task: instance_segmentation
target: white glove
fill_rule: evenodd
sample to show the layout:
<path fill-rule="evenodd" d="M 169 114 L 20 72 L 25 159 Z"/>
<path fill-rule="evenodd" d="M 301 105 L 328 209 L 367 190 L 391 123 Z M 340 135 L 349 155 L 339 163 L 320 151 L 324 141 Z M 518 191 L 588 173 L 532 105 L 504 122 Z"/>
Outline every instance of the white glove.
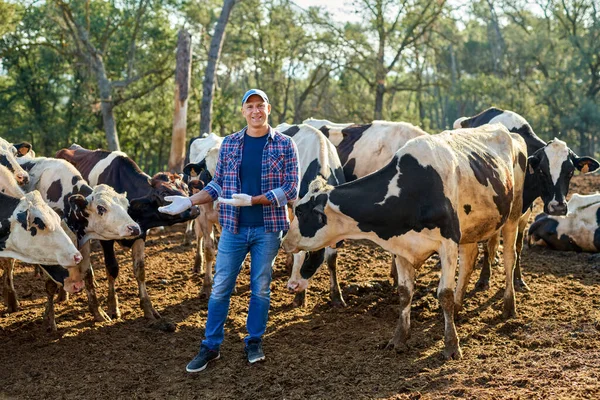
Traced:
<path fill-rule="evenodd" d="M 167 206 L 159 207 L 158 210 L 159 212 L 172 215 L 176 215 L 181 213 L 187 210 L 192 207 L 192 202 L 190 198 L 185 196 L 167 196 L 163 199 L 172 203 Z"/>
<path fill-rule="evenodd" d="M 252 196 L 245 194 L 233 194 L 231 199 L 226 199 L 219 197 L 218 200 L 220 203 L 227 204 L 239 207 L 246 206 L 252 206 Z"/>

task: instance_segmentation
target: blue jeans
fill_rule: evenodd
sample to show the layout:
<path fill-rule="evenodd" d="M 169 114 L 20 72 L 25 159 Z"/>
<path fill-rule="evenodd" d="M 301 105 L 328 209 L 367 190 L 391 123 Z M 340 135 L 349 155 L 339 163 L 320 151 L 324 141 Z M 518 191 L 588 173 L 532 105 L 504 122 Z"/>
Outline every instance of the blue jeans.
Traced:
<path fill-rule="evenodd" d="M 219 242 L 212 290 L 208 304 L 208 313 L 205 331 L 205 339 L 201 343 L 213 350 L 218 350 L 224 338 L 224 326 L 229 310 L 230 298 L 235 286 L 236 280 L 246 255 L 250 252 L 251 258 L 250 283 L 251 294 L 246 325 L 248 336 L 244 339 L 247 345 L 249 340 L 256 339 L 260 340 L 265 331 L 267 322 L 270 303 L 270 286 L 274 261 L 281 243 L 282 231 L 266 233 L 263 226 L 258 227 L 239 227 L 239 234 L 234 234 L 226 229 L 223 230 Z"/>

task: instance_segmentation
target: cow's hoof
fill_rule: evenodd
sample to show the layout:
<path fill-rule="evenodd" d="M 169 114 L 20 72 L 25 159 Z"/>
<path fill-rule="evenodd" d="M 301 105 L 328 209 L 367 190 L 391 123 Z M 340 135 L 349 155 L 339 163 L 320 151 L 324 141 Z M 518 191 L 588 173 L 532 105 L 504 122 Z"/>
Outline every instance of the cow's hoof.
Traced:
<path fill-rule="evenodd" d="M 8 292 L 8 294 L 5 288 L 4 304 L 5 303 L 7 310 L 5 310 L 9 313 L 12 313 L 18 311 L 20 306 L 19 302 L 15 294 L 15 292 Z"/>
<path fill-rule="evenodd" d="M 15 302 L 11 303 L 10 302 L 6 305 L 7 309 L 6 311 L 9 313 L 13 313 L 18 311 L 20 306 L 19 302 L 15 299 Z"/>
<path fill-rule="evenodd" d="M 107 316 L 112 320 L 113 319 L 120 319 L 121 317 L 121 313 L 119 308 L 117 307 L 113 307 L 112 309 L 109 305 Z"/>
<path fill-rule="evenodd" d="M 514 281 L 514 285 L 515 291 L 523 293 L 531 291 L 528 285 L 521 279 L 517 279 Z"/>
<path fill-rule="evenodd" d="M 195 274 L 201 274 L 202 272 L 202 259 L 200 259 L 196 257 L 194 264 L 192 268 L 192 272 Z"/>
<path fill-rule="evenodd" d="M 347 305 L 343 298 L 341 297 L 337 298 L 333 298 L 331 301 L 331 305 L 336 308 L 345 308 Z"/>
<path fill-rule="evenodd" d="M 160 331 L 169 332 L 175 332 L 177 328 L 177 325 L 172 322 L 167 320 L 163 318 L 161 318 L 151 322 L 149 326 L 153 329 L 162 330 Z"/>
<path fill-rule="evenodd" d="M 505 301 L 503 309 L 503 319 L 507 320 L 513 318 L 517 316 L 516 308 L 514 302 L 507 302 Z"/>
<path fill-rule="evenodd" d="M 384 350 L 388 350 L 389 351 L 393 350 L 394 351 L 398 354 L 406 353 L 409 349 L 408 345 L 405 343 L 395 341 L 397 340 L 392 339 L 387 342 L 388 343 L 384 346 Z"/>
<path fill-rule="evenodd" d="M 55 321 L 49 322 L 47 321 L 45 325 L 46 325 L 46 330 L 48 333 L 52 333 L 57 332 L 57 326 Z"/>
<path fill-rule="evenodd" d="M 209 286 L 205 287 L 204 286 L 202 290 L 200 293 L 200 297 L 203 298 L 209 299 L 211 294 L 211 287 Z"/>
<path fill-rule="evenodd" d="M 99 322 L 104 322 L 111 321 L 111 319 L 108 314 L 103 311 L 102 309 L 98 308 L 92 312 L 94 317 L 94 321 Z"/>
<path fill-rule="evenodd" d="M 292 303 L 293 308 L 302 308 L 306 306 L 306 293 L 307 292 L 304 291 L 297 293 L 296 294 Z"/>
<path fill-rule="evenodd" d="M 68 302 L 69 298 L 69 294 L 63 289 L 65 288 L 60 288 L 60 289 L 56 298 L 56 303 L 59 303 Z"/>
<path fill-rule="evenodd" d="M 475 291 L 485 291 L 489 290 L 490 286 L 489 285 L 489 280 L 487 280 L 479 279 L 475 285 Z"/>
<path fill-rule="evenodd" d="M 443 355 L 446 360 L 458 360 L 462 358 L 462 352 L 459 345 L 457 343 L 456 345 L 448 346 L 447 345 L 445 349 L 444 348 Z"/>

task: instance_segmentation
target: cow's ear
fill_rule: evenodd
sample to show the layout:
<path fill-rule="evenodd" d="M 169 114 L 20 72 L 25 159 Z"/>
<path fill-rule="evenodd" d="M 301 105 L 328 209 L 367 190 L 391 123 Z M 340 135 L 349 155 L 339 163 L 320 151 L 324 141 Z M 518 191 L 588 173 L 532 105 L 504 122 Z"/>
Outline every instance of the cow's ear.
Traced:
<path fill-rule="evenodd" d="M 323 204 L 319 204 L 313 208 L 313 211 L 317 214 L 319 221 L 320 224 L 327 224 L 327 217 L 324 211 L 324 206 Z"/>
<path fill-rule="evenodd" d="M 594 159 L 587 156 L 581 157 L 573 156 L 573 163 L 576 168 L 583 173 L 591 172 L 596 170 L 600 167 L 600 163 Z"/>
<path fill-rule="evenodd" d="M 74 194 L 76 195 L 72 195 L 69 199 L 69 205 L 70 203 L 72 209 L 80 212 L 84 210 L 87 206 L 89 204 L 86 198 L 83 196 L 79 194 Z"/>
<path fill-rule="evenodd" d="M 201 171 L 199 164 L 195 163 L 189 163 L 184 167 L 183 172 L 183 173 L 193 177 L 195 177 L 199 175 Z"/>
<path fill-rule="evenodd" d="M 539 157 L 538 152 L 537 152 L 532 155 L 533 156 L 528 157 L 527 163 L 530 175 L 534 173 L 535 169 L 537 169 L 541 161 Z"/>
<path fill-rule="evenodd" d="M 31 144 L 27 142 L 23 142 L 23 143 L 14 144 L 14 146 L 17 150 L 19 158 L 21 156 L 27 155 L 26 154 L 31 150 L 32 146 Z"/>

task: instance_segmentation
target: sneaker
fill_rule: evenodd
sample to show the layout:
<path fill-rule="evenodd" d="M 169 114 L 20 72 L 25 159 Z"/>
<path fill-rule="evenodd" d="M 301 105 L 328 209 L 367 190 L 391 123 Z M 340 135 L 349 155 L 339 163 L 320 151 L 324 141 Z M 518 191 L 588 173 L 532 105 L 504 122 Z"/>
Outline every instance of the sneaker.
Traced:
<path fill-rule="evenodd" d="M 252 364 L 261 361 L 265 360 L 265 356 L 262 347 L 262 341 L 258 340 L 249 341 L 244 350 L 247 356 L 248 362 Z"/>
<path fill-rule="evenodd" d="M 206 345 L 201 345 L 199 353 L 196 356 L 186 367 L 186 371 L 191 373 L 203 371 L 207 366 L 210 361 L 216 360 L 220 358 L 220 352 L 217 350 L 213 350 L 209 349 Z"/>

